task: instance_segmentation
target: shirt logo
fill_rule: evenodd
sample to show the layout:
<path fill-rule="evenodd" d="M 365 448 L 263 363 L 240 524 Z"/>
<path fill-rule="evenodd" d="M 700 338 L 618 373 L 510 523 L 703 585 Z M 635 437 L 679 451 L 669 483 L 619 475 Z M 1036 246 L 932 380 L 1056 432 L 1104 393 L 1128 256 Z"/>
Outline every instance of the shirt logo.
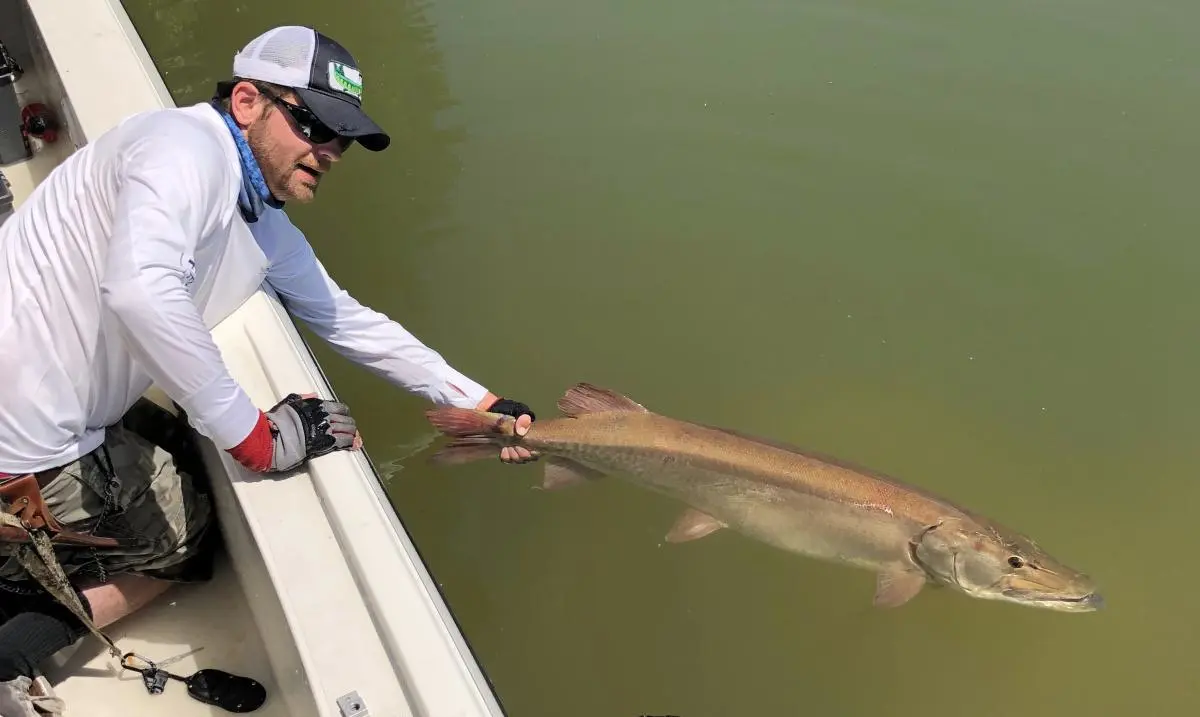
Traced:
<path fill-rule="evenodd" d="M 194 258 L 185 255 L 181 255 L 182 280 L 183 286 L 188 287 L 192 285 L 196 278 L 196 264 Z"/>

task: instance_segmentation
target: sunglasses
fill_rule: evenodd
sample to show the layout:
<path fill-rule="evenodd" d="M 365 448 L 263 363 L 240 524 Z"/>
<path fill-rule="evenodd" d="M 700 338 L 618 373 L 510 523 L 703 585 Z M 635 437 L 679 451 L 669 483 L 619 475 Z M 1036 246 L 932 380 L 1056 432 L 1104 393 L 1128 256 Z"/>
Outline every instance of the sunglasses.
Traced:
<path fill-rule="evenodd" d="M 261 92 L 275 104 L 279 106 L 288 113 L 302 134 L 311 142 L 315 144 L 325 144 L 340 136 L 337 132 L 322 122 L 308 108 L 293 104 L 271 93 Z M 341 137 L 343 149 L 352 142 L 352 138 L 346 137 Z"/>

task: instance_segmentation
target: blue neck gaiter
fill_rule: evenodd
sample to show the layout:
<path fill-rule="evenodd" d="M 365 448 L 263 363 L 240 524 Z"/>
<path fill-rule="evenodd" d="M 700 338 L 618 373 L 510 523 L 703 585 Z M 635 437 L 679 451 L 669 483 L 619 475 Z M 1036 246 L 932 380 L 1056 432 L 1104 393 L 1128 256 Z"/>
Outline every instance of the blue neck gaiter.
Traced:
<path fill-rule="evenodd" d="M 215 100 L 210 103 L 225 122 L 233 138 L 238 150 L 242 172 L 242 185 L 239 191 L 238 204 L 241 213 L 246 222 L 255 223 L 264 210 L 264 205 L 281 209 L 285 204 L 271 195 L 261 171 L 242 132 L 230 115 Z"/>

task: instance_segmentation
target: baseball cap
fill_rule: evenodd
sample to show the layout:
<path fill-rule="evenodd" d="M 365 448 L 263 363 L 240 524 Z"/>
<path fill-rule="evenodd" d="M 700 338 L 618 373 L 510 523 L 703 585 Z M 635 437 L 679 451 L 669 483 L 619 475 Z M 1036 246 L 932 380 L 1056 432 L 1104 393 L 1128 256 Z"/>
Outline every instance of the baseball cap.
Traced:
<path fill-rule="evenodd" d="M 343 136 L 352 137 L 368 150 L 381 151 L 390 144 L 390 138 L 362 109 L 362 74 L 352 55 L 340 44 L 312 28 L 304 26 L 281 26 L 270 29 L 252 40 L 235 55 L 233 63 L 233 76 L 240 79 L 264 81 L 293 89 L 309 110 L 323 123 Z"/>

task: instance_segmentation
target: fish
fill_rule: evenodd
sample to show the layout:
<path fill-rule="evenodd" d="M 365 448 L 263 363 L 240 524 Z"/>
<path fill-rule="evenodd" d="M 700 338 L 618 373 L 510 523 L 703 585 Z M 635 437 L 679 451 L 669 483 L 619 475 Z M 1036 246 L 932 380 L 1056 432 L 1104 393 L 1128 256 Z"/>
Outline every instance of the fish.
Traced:
<path fill-rule="evenodd" d="M 452 440 L 429 458 L 437 465 L 451 465 L 495 457 L 497 446 L 524 446 L 544 465 L 542 488 L 555 491 L 616 476 L 680 502 L 684 508 L 664 538 L 670 544 L 692 542 L 726 529 L 794 554 L 867 570 L 875 573 L 874 607 L 893 608 L 909 602 L 927 585 L 952 588 L 970 597 L 1062 612 L 1094 612 L 1106 604 L 1091 577 L 1057 560 L 1026 536 L 923 489 L 887 475 L 782 442 L 659 414 L 619 392 L 582 382 L 571 386 L 556 403 L 562 416 L 537 420 L 518 436 L 515 417 L 474 409 L 440 405 L 424 413 L 433 427 Z"/>

